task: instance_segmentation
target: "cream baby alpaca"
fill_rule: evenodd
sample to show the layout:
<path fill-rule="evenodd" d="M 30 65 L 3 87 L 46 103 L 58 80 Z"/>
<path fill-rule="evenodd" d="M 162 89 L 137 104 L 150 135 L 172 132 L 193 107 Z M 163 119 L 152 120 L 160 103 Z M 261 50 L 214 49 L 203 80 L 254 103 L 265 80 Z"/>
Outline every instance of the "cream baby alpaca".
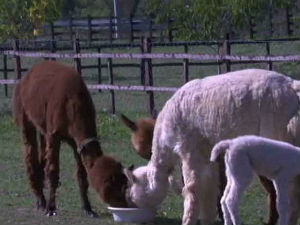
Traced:
<path fill-rule="evenodd" d="M 280 225 L 288 225 L 291 207 L 290 206 L 290 191 L 296 176 L 300 174 L 300 148 L 299 148 L 287 143 L 261 137 L 248 135 L 222 141 L 216 144 L 212 151 L 210 160 L 214 163 L 220 154 L 225 153 L 225 159 L 227 183 L 221 202 L 225 225 L 240 225 L 241 223 L 238 214 L 238 206 L 242 196 L 242 194 L 249 185 L 253 178 L 253 174 L 261 175 L 271 179 L 275 187 L 277 196 L 277 208 L 279 215 Z"/>

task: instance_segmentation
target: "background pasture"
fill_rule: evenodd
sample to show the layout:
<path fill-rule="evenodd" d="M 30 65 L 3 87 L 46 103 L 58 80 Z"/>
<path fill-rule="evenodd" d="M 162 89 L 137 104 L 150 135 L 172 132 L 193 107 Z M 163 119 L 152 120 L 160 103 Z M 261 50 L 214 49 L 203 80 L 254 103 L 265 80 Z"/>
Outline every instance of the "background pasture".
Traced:
<path fill-rule="evenodd" d="M 61 169 L 60 173 L 61 185 L 57 193 L 58 217 L 49 218 L 34 209 L 35 202 L 28 186 L 23 165 L 23 157 L 20 133 L 13 121 L 10 110 L 12 86 L 9 87 L 9 97 L 4 97 L 4 87 L 0 85 L 0 172 L 0 224 L 56 224 L 84 224 L 88 225 L 115 224 L 105 205 L 99 202 L 93 190 L 90 188 L 90 197 L 93 207 L 100 214 L 100 219 L 85 218 L 81 211 L 77 184 L 73 175 L 75 166 L 72 153 L 67 145 L 62 145 L 60 161 Z M 97 111 L 97 124 L 102 143 L 103 151 L 118 158 L 126 166 L 133 164 L 137 166 L 147 163 L 134 153 L 130 143 L 130 132 L 121 122 L 118 115 L 122 112 L 134 120 L 144 116 L 148 116 L 148 98 L 146 93 L 140 92 L 116 92 L 116 101 L 117 115 L 110 115 L 110 97 L 108 91 L 93 91 L 91 92 Z M 242 221 L 247 225 L 262 225 L 262 218 L 266 217 L 267 212 L 265 195 L 260 185 L 255 181 L 244 197 L 241 208 Z M 153 224 L 181 224 L 182 206 L 182 199 L 171 192 L 162 205 L 157 217 Z M 153 67 L 154 86 L 174 86 L 178 87 L 183 84 L 182 67 Z M 135 68 L 114 68 L 115 84 L 140 84 L 139 70 Z M 275 63 L 273 69 L 299 79 L 299 63 Z M 191 79 L 217 74 L 217 66 L 195 66 L 190 69 Z M 258 46 L 254 47 L 250 46 L 238 46 L 232 49 L 232 54 L 247 55 L 263 55 L 264 50 Z M 275 46 L 273 51 L 283 55 L 290 55 L 297 54 L 300 49 L 300 43 L 296 42 L 291 45 L 284 44 Z M 172 93 L 154 93 L 156 108 L 158 112 Z M 83 75 L 87 83 L 95 83 L 97 79 L 96 70 L 84 70 Z M 243 65 L 233 65 L 232 70 L 244 68 L 267 68 L 266 64 L 247 64 Z M 208 48 L 195 48 L 190 49 L 190 53 L 212 53 L 216 49 Z M 28 58 L 22 61 L 22 66 L 29 68 L 39 60 Z M 174 52 L 179 50 L 171 48 L 156 48 L 152 52 Z M 103 68 L 103 84 L 108 82 L 107 70 Z M 107 49 L 106 52 L 122 52 L 118 49 Z M 14 67 L 14 60 L 11 56 L 9 66 Z M 73 64 L 73 60 L 64 60 L 63 62 Z M 120 59 L 113 62 L 125 62 Z M 86 60 L 87 65 L 93 60 Z M 124 53 L 131 50 L 123 49 Z"/>

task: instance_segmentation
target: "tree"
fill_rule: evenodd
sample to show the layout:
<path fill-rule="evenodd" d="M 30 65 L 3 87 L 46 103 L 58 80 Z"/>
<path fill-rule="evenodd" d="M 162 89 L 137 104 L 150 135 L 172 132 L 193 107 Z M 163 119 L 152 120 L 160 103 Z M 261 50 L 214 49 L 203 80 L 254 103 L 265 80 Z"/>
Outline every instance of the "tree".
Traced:
<path fill-rule="evenodd" d="M 16 38 L 25 38 L 33 36 L 34 32 L 38 30 L 46 21 L 50 21 L 54 20 L 58 18 L 60 13 L 61 0 L 9 0 L 11 1 L 4 0 L 0 0 L 0 31 L 1 39 Z"/>
<path fill-rule="evenodd" d="M 188 40 L 203 39 L 218 39 L 222 38 L 224 34 L 230 30 L 232 26 L 242 28 L 249 24 L 249 17 L 260 17 L 264 16 L 270 5 L 277 7 L 285 7 L 291 4 L 295 0 L 237 0 L 160 0 L 147 0 L 146 7 L 147 13 L 154 15 L 158 22 L 164 22 L 170 19 L 174 19 L 173 27 L 177 30 L 177 38 Z"/>

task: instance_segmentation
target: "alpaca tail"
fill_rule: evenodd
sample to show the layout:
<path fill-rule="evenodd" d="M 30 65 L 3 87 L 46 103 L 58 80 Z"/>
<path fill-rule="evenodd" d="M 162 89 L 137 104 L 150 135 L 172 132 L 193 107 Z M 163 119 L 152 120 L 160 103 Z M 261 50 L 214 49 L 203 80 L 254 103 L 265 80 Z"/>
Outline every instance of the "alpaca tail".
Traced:
<path fill-rule="evenodd" d="M 226 150 L 230 147 L 231 141 L 232 140 L 223 140 L 225 141 L 221 141 L 214 146 L 211 153 L 210 160 L 211 162 L 215 162 L 219 156 L 221 154 L 225 154 Z"/>

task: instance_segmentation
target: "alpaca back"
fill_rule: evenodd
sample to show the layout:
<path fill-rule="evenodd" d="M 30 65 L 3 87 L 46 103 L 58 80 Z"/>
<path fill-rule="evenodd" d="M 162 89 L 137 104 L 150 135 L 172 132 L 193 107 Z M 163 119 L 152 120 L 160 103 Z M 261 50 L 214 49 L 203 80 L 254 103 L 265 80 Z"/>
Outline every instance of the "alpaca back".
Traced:
<path fill-rule="evenodd" d="M 181 140 L 185 140 L 185 143 L 179 143 L 183 146 L 187 142 L 197 142 L 203 144 L 203 140 L 211 148 L 214 144 L 221 140 L 235 137 L 241 135 L 253 134 L 281 140 L 285 140 L 290 142 L 287 128 L 289 121 L 293 118 L 300 107 L 299 97 L 292 87 L 293 80 L 287 77 L 272 71 L 253 69 L 249 69 L 195 80 L 191 81 L 178 90 L 166 104 L 158 116 L 154 132 L 154 143 L 162 143 L 171 149 L 175 148 Z M 210 150 L 206 153 L 202 152 L 209 158 L 210 154 Z M 156 135 L 159 140 L 155 140 Z"/>
<path fill-rule="evenodd" d="M 288 143 L 270 139 L 251 135 L 241 136 L 232 140 L 229 149 L 226 154 L 227 159 L 226 164 L 227 164 L 238 169 L 240 164 L 247 158 L 251 165 L 253 170 L 259 175 L 265 176 L 271 179 L 275 179 L 278 175 L 279 176 L 285 175 L 289 177 L 293 177 L 300 172 L 300 149 Z"/>
<path fill-rule="evenodd" d="M 94 105 L 88 90 L 80 75 L 71 67 L 56 62 L 48 61 L 44 61 L 32 67 L 32 68 L 24 78 L 17 84 L 14 95 L 14 115 L 18 125 L 22 125 L 22 117 L 25 115 L 31 122 L 36 127 L 44 134 L 48 132 L 52 133 L 57 132 L 64 136 L 81 136 L 81 138 L 92 137 L 97 136 L 96 129 Z"/>

